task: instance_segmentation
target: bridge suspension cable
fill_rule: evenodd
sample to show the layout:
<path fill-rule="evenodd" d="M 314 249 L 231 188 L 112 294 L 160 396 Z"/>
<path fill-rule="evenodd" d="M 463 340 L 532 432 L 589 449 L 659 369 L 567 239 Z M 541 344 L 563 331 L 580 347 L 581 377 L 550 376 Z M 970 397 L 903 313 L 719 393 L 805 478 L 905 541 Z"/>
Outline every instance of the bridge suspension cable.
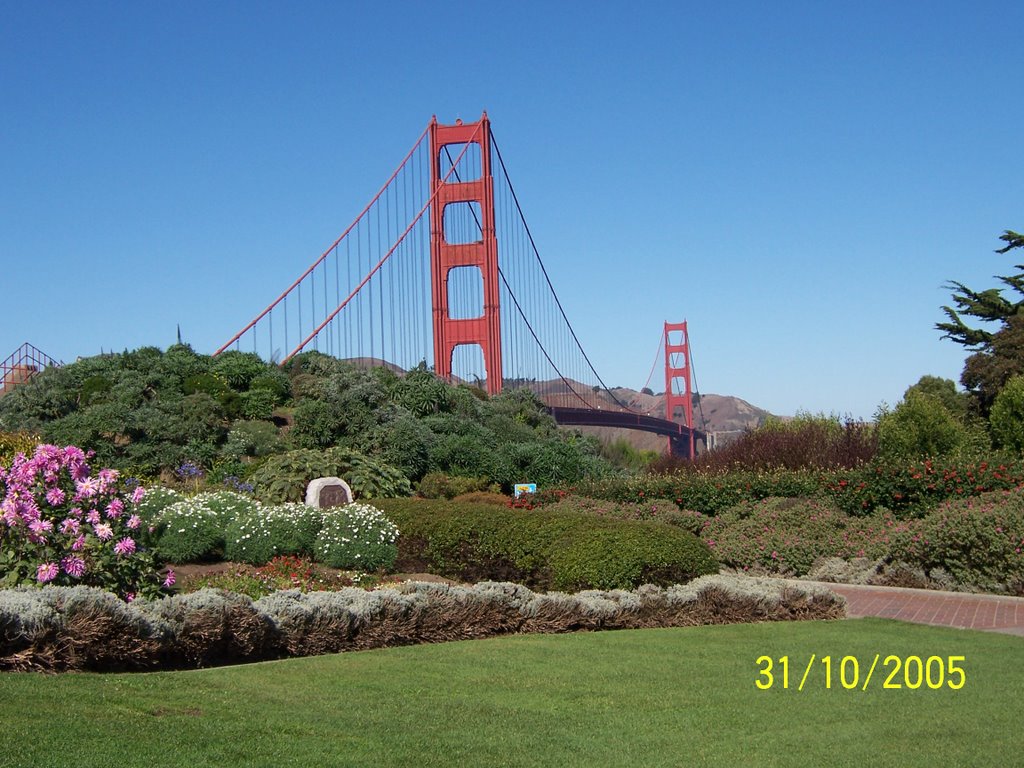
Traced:
<path fill-rule="evenodd" d="M 504 387 L 528 386 L 552 406 L 575 405 L 634 413 L 602 379 L 582 345 L 551 280 L 486 117 L 478 125 L 467 124 L 455 144 L 443 145 L 440 158 L 431 156 L 428 125 L 381 188 L 344 232 L 278 297 L 214 353 L 249 350 L 265 358 L 286 362 L 302 351 L 314 350 L 370 365 L 388 364 L 407 370 L 421 363 L 436 367 L 432 330 L 437 328 L 438 292 L 443 290 L 452 319 L 480 317 L 485 299 L 481 271 L 455 254 L 442 283 L 431 279 L 431 241 L 441 237 L 447 246 L 465 244 L 467 255 L 485 236 L 479 202 L 468 191 L 492 164 L 481 156 L 484 144 L 491 146 L 501 172 L 489 171 L 488 183 L 494 182 L 494 228 L 501 232 L 496 253 L 500 293 L 501 355 Z M 452 351 L 452 379 L 471 382 L 487 376 L 479 346 L 460 342 Z M 452 178 L 465 187 L 469 203 L 460 190 L 448 189 L 442 201 L 433 185 Z M 486 128 L 488 142 L 480 142 L 480 128 Z M 435 218 L 433 227 L 426 214 L 431 209 Z"/>
<path fill-rule="evenodd" d="M 578 392 L 570 377 L 563 374 L 555 367 L 547 350 L 548 346 L 560 345 L 560 359 L 566 359 L 577 352 L 582 359 L 575 375 L 588 378 L 593 377 L 610 399 L 612 403 L 605 402 L 604 406 L 614 404 L 625 411 L 634 412 L 630 407 L 623 403 L 606 384 L 591 362 L 566 314 L 541 256 L 510 178 L 499 147 L 492 133 L 491 139 L 507 190 L 512 216 L 521 227 L 521 238 L 512 238 L 512 248 L 520 247 L 531 255 L 540 271 L 531 295 L 539 295 L 544 292 L 535 290 L 546 287 L 554 301 L 555 313 L 549 309 L 544 324 L 531 323 L 516 296 L 516 291 L 503 274 L 502 279 L 529 332 L 558 376 L 563 380 L 573 396 L 591 407 L 603 407 L 595 398 L 586 398 Z M 570 338 L 554 339 L 552 345 L 551 330 L 548 334 L 548 345 L 542 340 L 535 325 L 543 329 L 557 329 L 562 323 Z M 506 253 L 509 247 L 509 231 L 505 231 Z M 528 269 L 513 274 L 529 273 Z"/>

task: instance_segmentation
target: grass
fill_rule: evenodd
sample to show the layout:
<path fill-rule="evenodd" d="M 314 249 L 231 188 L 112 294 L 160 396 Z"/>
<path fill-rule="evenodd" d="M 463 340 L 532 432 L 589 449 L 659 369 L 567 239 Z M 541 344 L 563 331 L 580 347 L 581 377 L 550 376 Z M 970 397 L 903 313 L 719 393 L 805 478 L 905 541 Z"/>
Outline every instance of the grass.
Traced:
<path fill-rule="evenodd" d="M 198 671 L 125 675 L 70 674 L 61 676 L 0 675 L 0 766 L 191 766 L 617 766 L 874 766 L 1002 766 L 1017 763 L 1024 745 L 1017 706 L 1024 696 L 1022 638 L 870 619 L 835 622 L 782 623 L 498 638 L 489 640 L 399 648 Z M 810 654 L 872 658 L 875 654 L 965 656 L 966 684 L 962 690 L 882 690 L 880 666 L 867 692 L 826 688 L 818 665 L 801 693 L 795 689 Z M 764 654 L 791 658 L 790 690 L 758 691 L 756 658 Z"/>

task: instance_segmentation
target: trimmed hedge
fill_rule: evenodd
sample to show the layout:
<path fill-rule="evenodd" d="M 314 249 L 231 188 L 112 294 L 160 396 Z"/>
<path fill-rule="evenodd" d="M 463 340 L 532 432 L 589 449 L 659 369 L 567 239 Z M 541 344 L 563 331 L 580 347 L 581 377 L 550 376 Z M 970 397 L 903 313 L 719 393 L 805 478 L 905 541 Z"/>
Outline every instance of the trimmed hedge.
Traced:
<path fill-rule="evenodd" d="M 200 667 L 380 647 L 481 638 L 512 633 L 554 633 L 585 630 L 686 626 L 754 621 L 837 619 L 845 614 L 845 600 L 824 588 L 782 582 L 714 575 L 665 589 L 647 585 L 635 591 L 591 591 L 575 595 L 534 593 L 518 584 L 483 583 L 468 587 L 415 583 L 370 592 L 352 588 L 331 592 L 281 591 L 254 602 L 245 596 L 211 589 L 157 600 L 125 603 L 106 591 L 85 587 L 22 588 L 0 591 L 0 670 L 66 671 Z"/>
<path fill-rule="evenodd" d="M 698 576 L 718 572 L 718 563 L 708 547 L 688 531 L 664 524 L 603 519 L 581 513 L 510 509 L 498 506 L 417 499 L 389 499 L 376 502 L 399 529 L 397 569 L 405 571 L 428 571 L 463 581 L 504 580 L 515 581 L 537 589 L 577 590 L 634 588 L 645 583 L 664 585 L 686 582 Z"/>

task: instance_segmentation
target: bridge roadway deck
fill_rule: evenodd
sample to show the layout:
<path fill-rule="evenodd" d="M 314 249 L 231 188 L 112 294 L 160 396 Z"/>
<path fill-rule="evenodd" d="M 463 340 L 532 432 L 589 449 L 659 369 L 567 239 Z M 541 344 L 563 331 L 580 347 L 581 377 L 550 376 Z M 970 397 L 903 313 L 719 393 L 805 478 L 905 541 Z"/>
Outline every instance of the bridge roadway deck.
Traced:
<path fill-rule="evenodd" d="M 671 441 L 673 455 L 684 456 L 689 455 L 689 445 L 690 429 L 682 424 L 664 419 L 626 411 L 589 409 L 557 406 L 547 406 L 557 423 L 568 426 L 597 426 L 635 429 L 654 433 L 668 437 Z M 706 440 L 706 433 L 693 429 L 694 440 Z"/>

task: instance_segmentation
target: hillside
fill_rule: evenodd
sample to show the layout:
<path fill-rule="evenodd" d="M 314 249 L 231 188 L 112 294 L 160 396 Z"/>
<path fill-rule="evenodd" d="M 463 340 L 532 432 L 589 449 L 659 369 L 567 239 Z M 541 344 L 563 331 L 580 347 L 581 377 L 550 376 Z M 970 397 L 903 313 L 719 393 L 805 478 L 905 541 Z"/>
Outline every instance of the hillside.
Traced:
<path fill-rule="evenodd" d="M 694 421 L 697 428 L 713 434 L 720 445 L 746 430 L 755 428 L 764 422 L 771 414 L 737 397 L 713 394 L 700 395 L 700 407 L 694 406 Z M 637 449 L 665 451 L 666 439 L 656 435 L 635 430 L 598 427 L 577 428 L 585 434 L 592 434 L 609 443 L 623 438 Z M 619 387 L 612 390 L 615 398 L 630 409 L 665 419 L 665 394 L 648 395 L 628 388 Z M 558 395 L 559 388 L 551 382 L 540 382 L 534 388 L 546 403 L 560 405 L 571 405 Z M 609 408 L 617 408 L 613 401 L 605 395 Z"/>

